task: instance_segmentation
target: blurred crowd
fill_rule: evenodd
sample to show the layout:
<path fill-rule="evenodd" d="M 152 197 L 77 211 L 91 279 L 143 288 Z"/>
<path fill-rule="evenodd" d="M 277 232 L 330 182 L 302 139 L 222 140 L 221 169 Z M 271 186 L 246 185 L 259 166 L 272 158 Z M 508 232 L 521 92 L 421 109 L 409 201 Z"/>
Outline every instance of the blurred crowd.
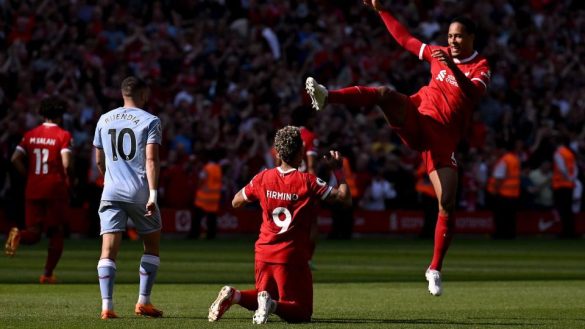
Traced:
<path fill-rule="evenodd" d="M 0 0 L 0 196 L 6 206 L 23 186 L 10 167 L 10 157 L 23 133 L 41 122 L 37 112 L 39 100 L 48 95 L 61 95 L 70 105 L 62 125 L 74 135 L 77 178 L 73 205 L 84 206 L 98 200 L 100 179 L 92 159 L 92 141 L 95 125 L 100 115 L 121 105 L 120 82 L 130 74 L 146 79 L 153 89 L 147 109 L 160 117 L 163 123 L 161 204 L 168 207 L 191 207 L 200 170 L 207 160 L 219 163 L 223 172 L 222 199 L 225 203 L 262 168 L 274 166 L 271 142 L 277 128 L 292 123 L 291 113 L 307 108 L 303 82 L 309 74 L 332 89 L 351 85 L 389 85 L 409 95 L 428 83 L 430 67 L 402 49 L 393 41 L 376 13 L 362 5 L 360 0 L 307 0 L 287 1 L 265 0 L 51 0 Z M 388 1 L 389 8 L 413 33 L 426 43 L 445 44 L 449 19 L 465 13 L 478 24 L 477 49 L 488 58 L 493 72 L 489 91 L 474 115 L 468 136 L 462 143 L 457 156 L 461 172 L 459 208 L 470 210 L 486 208 L 485 186 L 501 149 L 515 150 L 522 163 L 522 207 L 547 209 L 553 206 L 551 185 L 553 154 L 560 141 L 566 141 L 576 156 L 582 182 L 585 171 L 585 61 L 585 2 L 574 0 L 485 0 L 467 1 L 440 0 Z M 319 141 L 318 155 L 334 147 L 347 156 L 354 179 L 356 206 L 368 209 L 394 207 L 417 208 L 418 154 L 404 147 L 377 110 L 331 106 L 315 115 L 313 129 Z"/>

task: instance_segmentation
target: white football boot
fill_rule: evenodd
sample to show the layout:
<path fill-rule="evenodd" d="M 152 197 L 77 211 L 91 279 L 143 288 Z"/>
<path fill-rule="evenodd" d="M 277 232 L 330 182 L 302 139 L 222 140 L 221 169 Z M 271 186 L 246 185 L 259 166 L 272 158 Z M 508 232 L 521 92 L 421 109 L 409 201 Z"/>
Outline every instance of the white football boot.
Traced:
<path fill-rule="evenodd" d="M 306 80 L 305 88 L 307 92 L 311 99 L 312 106 L 315 110 L 319 111 L 323 109 L 328 95 L 328 91 L 324 85 L 318 84 L 316 80 L 309 76 Z"/>
<path fill-rule="evenodd" d="M 255 312 L 253 319 L 253 324 L 263 324 L 267 322 L 269 315 L 275 311 L 276 304 L 271 298 L 270 294 L 266 291 L 262 291 L 258 293 L 257 302 L 258 300 L 258 308 Z"/>
<path fill-rule="evenodd" d="M 223 315 L 232 305 L 235 293 L 235 289 L 229 286 L 224 286 L 220 291 L 217 298 L 212 304 L 209 309 L 208 318 L 209 322 L 214 322 L 219 320 Z"/>
<path fill-rule="evenodd" d="M 428 282 L 428 289 L 430 293 L 431 294 L 435 296 L 440 296 L 442 293 L 442 285 L 441 274 L 438 270 L 433 270 L 429 268 L 428 270 L 427 268 L 425 275 L 426 279 Z"/>

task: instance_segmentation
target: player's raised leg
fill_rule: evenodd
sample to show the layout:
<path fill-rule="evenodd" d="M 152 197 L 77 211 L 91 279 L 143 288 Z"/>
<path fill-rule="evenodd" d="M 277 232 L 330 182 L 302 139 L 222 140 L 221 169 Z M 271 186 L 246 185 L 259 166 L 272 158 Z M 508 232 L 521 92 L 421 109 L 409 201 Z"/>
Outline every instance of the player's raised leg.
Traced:
<path fill-rule="evenodd" d="M 135 314 L 152 317 L 163 317 L 163 312 L 154 307 L 151 302 L 150 297 L 160 263 L 159 253 L 160 243 L 160 231 L 156 231 L 154 232 L 142 235 L 144 246 L 144 254 L 141 258 L 139 272 L 140 276 L 139 297 L 135 309 Z"/>
<path fill-rule="evenodd" d="M 452 240 L 454 232 L 454 215 L 457 181 L 457 171 L 449 166 L 432 171 L 429 175 L 437 196 L 439 204 L 439 213 L 435 229 L 434 248 L 433 258 L 431 263 L 425 274 L 428 284 L 428 288 L 430 293 L 435 296 L 440 296 L 442 293 L 442 280 L 441 273 L 443 261 Z"/>
<path fill-rule="evenodd" d="M 407 104 L 408 96 L 399 93 L 385 86 L 377 87 L 355 86 L 334 90 L 329 90 L 324 86 L 320 84 L 313 78 L 308 77 L 305 84 L 306 90 L 311 99 L 312 107 L 316 110 L 322 110 L 326 104 L 342 104 L 355 107 L 371 107 L 377 105 L 381 108 L 383 113 L 390 124 L 395 127 L 401 127 L 404 123 L 405 117 L 405 113 L 408 108 Z"/>

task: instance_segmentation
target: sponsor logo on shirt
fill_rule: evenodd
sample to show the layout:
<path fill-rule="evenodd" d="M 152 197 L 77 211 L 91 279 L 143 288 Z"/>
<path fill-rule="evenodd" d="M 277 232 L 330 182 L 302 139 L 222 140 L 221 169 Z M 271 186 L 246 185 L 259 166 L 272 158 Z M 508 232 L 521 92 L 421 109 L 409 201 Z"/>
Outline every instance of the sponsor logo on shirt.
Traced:
<path fill-rule="evenodd" d="M 443 81 L 444 81 L 445 78 L 447 74 L 447 71 L 445 70 L 441 70 L 436 78 L 436 80 Z"/>
<path fill-rule="evenodd" d="M 459 87 L 457 82 L 454 76 L 452 75 L 447 75 L 447 71 L 445 70 L 441 70 L 435 79 L 442 82 L 445 81 L 450 84 L 456 87 Z"/>

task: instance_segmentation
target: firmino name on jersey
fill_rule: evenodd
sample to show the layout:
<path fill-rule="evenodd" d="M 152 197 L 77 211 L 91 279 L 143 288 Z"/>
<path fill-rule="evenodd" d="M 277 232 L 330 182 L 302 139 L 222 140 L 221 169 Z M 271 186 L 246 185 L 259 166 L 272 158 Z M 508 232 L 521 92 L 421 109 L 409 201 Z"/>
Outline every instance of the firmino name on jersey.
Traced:
<path fill-rule="evenodd" d="M 49 145 L 53 146 L 56 145 L 56 140 L 51 138 L 35 137 L 31 137 L 29 142 L 30 144 Z"/>
<path fill-rule="evenodd" d="M 298 200 L 298 195 L 289 193 L 267 190 L 266 193 L 267 198 L 279 200 L 290 201 L 294 201 Z"/>
<path fill-rule="evenodd" d="M 119 113 L 115 114 L 112 114 L 108 116 L 107 116 L 104 121 L 106 125 L 113 121 L 118 120 L 127 120 L 132 122 L 136 125 L 138 124 L 140 120 L 137 116 L 131 114 L 125 113 Z"/>

